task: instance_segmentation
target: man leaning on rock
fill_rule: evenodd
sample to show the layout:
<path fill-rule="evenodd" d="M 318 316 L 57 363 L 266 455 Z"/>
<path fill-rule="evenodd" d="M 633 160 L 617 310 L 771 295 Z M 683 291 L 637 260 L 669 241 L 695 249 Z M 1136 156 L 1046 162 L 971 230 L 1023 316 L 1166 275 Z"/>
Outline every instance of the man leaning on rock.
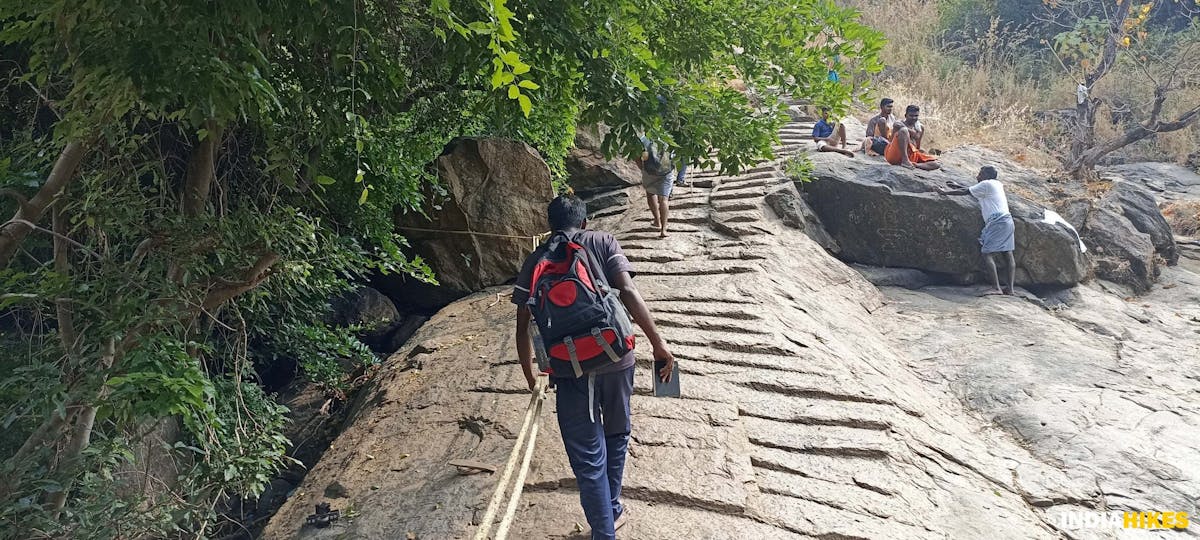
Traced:
<path fill-rule="evenodd" d="M 953 181 L 948 181 L 947 185 L 954 189 L 939 188 L 939 193 L 946 195 L 972 195 L 979 201 L 982 216 L 985 222 L 980 238 L 981 250 L 996 289 L 988 294 L 1013 294 L 1015 277 L 1015 260 L 1013 252 L 1015 244 L 1014 223 L 1010 213 L 1003 185 L 997 179 L 998 175 L 995 167 L 985 166 L 978 172 L 976 185 L 968 187 Z M 1008 286 L 1006 290 L 1001 287 L 996 263 L 993 259 L 993 255 L 1002 255 L 1007 263 Z"/>

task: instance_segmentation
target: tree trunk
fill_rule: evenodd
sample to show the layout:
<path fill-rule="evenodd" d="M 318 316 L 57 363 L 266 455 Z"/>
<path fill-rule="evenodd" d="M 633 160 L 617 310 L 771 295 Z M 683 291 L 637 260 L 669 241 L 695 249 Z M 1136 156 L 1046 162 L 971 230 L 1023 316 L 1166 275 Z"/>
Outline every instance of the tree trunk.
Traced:
<path fill-rule="evenodd" d="M 36 223 L 40 220 L 46 210 L 70 181 L 86 153 L 85 143 L 75 141 L 67 144 L 62 151 L 45 183 L 28 203 L 20 206 L 12 219 Z M 33 229 L 27 224 L 16 221 L 10 221 L 0 226 L 0 268 L 7 268 L 24 239 Z"/>
<path fill-rule="evenodd" d="M 89 445 L 94 426 L 97 409 L 96 403 L 105 395 L 105 385 L 102 377 L 99 390 L 92 401 L 83 408 L 76 417 L 70 438 L 58 466 L 55 471 L 61 480 L 61 490 L 48 497 L 45 507 L 52 512 L 56 521 L 65 505 L 77 472 L 82 453 Z M 115 338 L 109 338 L 104 347 L 99 368 L 102 373 L 107 371 L 112 365 L 115 354 Z"/>
<path fill-rule="evenodd" d="M 213 119 L 205 123 L 207 133 L 204 139 L 193 148 L 189 158 L 188 165 L 181 192 L 182 205 L 181 209 L 184 217 L 195 218 L 205 211 L 215 176 L 215 162 L 221 135 L 220 130 Z M 167 278 L 173 282 L 181 284 L 184 274 L 184 268 L 173 261 L 168 267 Z"/>

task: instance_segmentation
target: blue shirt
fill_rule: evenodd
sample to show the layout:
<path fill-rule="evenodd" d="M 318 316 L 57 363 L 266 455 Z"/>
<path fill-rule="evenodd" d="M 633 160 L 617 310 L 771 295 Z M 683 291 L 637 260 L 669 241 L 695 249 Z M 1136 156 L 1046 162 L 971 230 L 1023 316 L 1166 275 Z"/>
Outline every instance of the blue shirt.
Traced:
<path fill-rule="evenodd" d="M 833 127 L 823 119 L 817 122 L 814 126 L 812 134 L 814 138 L 822 139 L 831 136 L 834 131 Z"/>

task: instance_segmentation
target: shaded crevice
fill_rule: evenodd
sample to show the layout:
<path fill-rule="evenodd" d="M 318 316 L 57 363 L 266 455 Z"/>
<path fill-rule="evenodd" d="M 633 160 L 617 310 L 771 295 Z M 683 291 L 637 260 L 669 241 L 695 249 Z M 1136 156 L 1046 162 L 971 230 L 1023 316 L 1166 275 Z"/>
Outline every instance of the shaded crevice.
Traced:
<path fill-rule="evenodd" d="M 717 350 L 739 353 L 758 354 L 766 356 L 773 356 L 796 357 L 796 352 L 777 345 L 732 343 L 727 341 L 710 341 L 675 337 L 670 340 L 672 344 L 697 347 L 705 347 Z"/>
<path fill-rule="evenodd" d="M 835 401 L 866 403 L 895 406 L 893 402 L 874 398 L 845 394 L 810 388 L 801 388 L 786 386 L 758 381 L 746 381 L 734 383 L 753 390 L 790 396 Z"/>
<path fill-rule="evenodd" d="M 761 447 L 787 451 L 802 454 L 836 457 L 886 460 L 890 457 L 890 453 L 880 449 L 844 447 L 823 447 L 817 446 L 799 447 L 767 441 L 753 437 L 747 437 L 750 443 Z"/>
<path fill-rule="evenodd" d="M 729 275 L 751 273 L 758 271 L 758 269 L 753 267 L 735 266 L 730 267 L 706 269 L 690 269 L 667 271 L 669 270 L 639 270 L 636 272 L 638 276 L 683 276 L 681 277 L 694 276 Z"/>
<path fill-rule="evenodd" d="M 684 308 L 666 308 L 658 307 L 653 311 L 660 313 L 694 316 L 707 317 L 723 318 L 735 320 L 762 320 L 762 317 L 756 314 L 740 311 L 714 311 L 708 312 L 700 310 Z"/>
<path fill-rule="evenodd" d="M 854 418 L 820 418 L 808 416 L 796 416 L 784 418 L 765 415 L 739 408 L 739 416 L 749 417 L 791 424 L 813 426 L 843 427 L 879 431 L 889 431 L 893 426 L 888 423 L 870 420 Z"/>
<path fill-rule="evenodd" d="M 660 327 L 690 329 L 694 330 L 710 332 L 723 332 L 747 335 L 773 335 L 769 332 L 757 329 L 740 327 L 735 325 L 696 320 L 690 322 L 680 321 L 669 319 L 660 319 L 656 321 L 656 326 Z"/>

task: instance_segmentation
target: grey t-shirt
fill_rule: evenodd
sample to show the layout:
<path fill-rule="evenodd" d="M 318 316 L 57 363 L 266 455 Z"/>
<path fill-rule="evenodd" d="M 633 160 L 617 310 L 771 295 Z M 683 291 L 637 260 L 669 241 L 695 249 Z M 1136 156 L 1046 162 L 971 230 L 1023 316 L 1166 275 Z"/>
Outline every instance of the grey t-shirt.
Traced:
<path fill-rule="evenodd" d="M 617 276 L 622 272 L 633 274 L 633 267 L 624 254 L 619 244 L 611 234 L 599 231 L 582 230 L 575 233 L 574 240 L 586 248 L 588 253 L 603 269 L 607 281 L 610 285 L 614 283 Z M 529 298 L 533 267 L 545 251 L 545 245 L 541 245 L 525 261 L 515 283 L 511 301 L 518 306 L 524 306 Z M 626 369 L 635 365 L 634 351 L 630 351 L 618 362 L 605 362 L 605 365 L 590 372 L 596 374 L 612 373 Z M 556 373 L 551 376 L 573 378 L 573 373 L 568 372 L 564 374 Z"/>

